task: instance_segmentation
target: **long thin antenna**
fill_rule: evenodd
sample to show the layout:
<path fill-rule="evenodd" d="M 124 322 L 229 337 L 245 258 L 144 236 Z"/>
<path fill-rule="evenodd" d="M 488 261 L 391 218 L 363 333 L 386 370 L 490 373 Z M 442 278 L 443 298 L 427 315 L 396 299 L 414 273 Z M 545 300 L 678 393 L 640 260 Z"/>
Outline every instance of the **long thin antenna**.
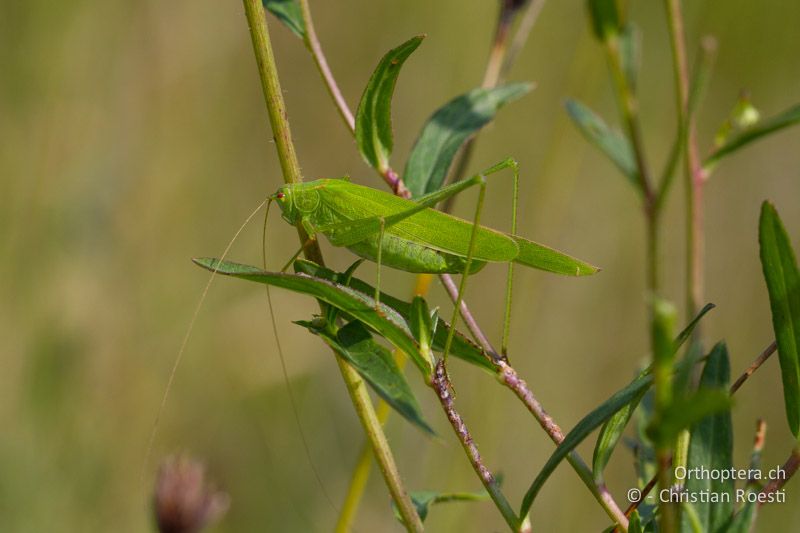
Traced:
<path fill-rule="evenodd" d="M 164 393 L 151 430 L 140 474 L 140 484 L 144 483 L 145 475 L 152 452 L 157 430 L 167 402 L 176 374 L 192 333 L 197 318 L 216 275 L 220 264 L 225 258 L 243 230 L 262 208 L 267 204 L 268 200 L 264 200 L 257 207 L 245 220 L 228 243 L 210 276 L 197 304 L 173 364 Z"/>
<path fill-rule="evenodd" d="M 310 468 L 324 496 L 335 513 L 339 514 L 339 509 L 334 503 L 332 498 L 325 488 L 321 476 L 312 459 L 309 445 L 299 417 L 299 411 L 292 386 L 290 381 L 286 363 L 279 336 L 269 285 L 265 285 L 270 319 L 284 381 L 294 418 Z M 262 234 L 262 269 L 267 270 L 266 248 L 267 244 L 267 227 L 269 208 L 268 204 L 264 219 Z M 287 269 L 290 264 L 296 259 L 308 243 L 304 243 L 282 271 Z"/>

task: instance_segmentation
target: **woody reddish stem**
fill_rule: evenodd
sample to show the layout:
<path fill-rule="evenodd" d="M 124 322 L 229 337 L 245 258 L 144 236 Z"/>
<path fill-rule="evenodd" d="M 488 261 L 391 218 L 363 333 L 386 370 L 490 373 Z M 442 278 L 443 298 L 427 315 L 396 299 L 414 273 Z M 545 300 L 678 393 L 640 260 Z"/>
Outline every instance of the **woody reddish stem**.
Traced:
<path fill-rule="evenodd" d="M 751 375 L 757 371 L 760 367 L 777 349 L 777 344 L 774 340 L 773 343 L 769 345 L 743 373 L 730 388 L 730 394 L 733 395 L 744 383 Z"/>
<path fill-rule="evenodd" d="M 431 384 L 436 393 L 441 405 L 474 469 L 478 475 L 482 483 L 512 531 L 518 531 L 520 527 L 520 520 L 500 490 L 494 477 L 490 471 L 484 464 L 482 458 L 472 437 L 462 418 L 455 408 L 451 387 L 444 360 L 440 360 L 436 365 Z"/>
<path fill-rule="evenodd" d="M 786 484 L 800 468 L 800 450 L 795 449 L 781 468 L 784 475 L 778 477 L 782 478 L 770 481 L 760 494 L 764 496 L 759 499 L 759 506 L 764 504 L 768 500 L 767 496 L 782 489 Z"/>
<path fill-rule="evenodd" d="M 537 400 L 524 380 L 519 377 L 515 370 L 503 361 L 496 361 L 495 366 L 498 373 L 498 379 L 516 394 L 555 444 L 560 445 L 564 439 L 563 431 Z M 626 532 L 628 527 L 628 519 L 626 515 L 618 505 L 605 485 L 596 482 L 591 470 L 574 449 L 567 455 L 566 459 L 574 469 L 580 478 L 610 518 Z"/>
<path fill-rule="evenodd" d="M 396 195 L 406 199 L 411 199 L 412 195 L 410 190 L 405 185 L 401 177 L 389 166 L 385 171 L 380 173 L 395 195 Z"/>

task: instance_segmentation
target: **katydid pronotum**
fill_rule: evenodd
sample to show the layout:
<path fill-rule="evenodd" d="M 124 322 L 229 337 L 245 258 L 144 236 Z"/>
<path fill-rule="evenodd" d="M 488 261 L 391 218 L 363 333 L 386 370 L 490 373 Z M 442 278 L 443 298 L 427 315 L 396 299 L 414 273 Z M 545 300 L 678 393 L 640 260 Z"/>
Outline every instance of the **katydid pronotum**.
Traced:
<path fill-rule="evenodd" d="M 467 276 L 483 268 L 489 262 L 509 263 L 503 336 L 503 353 L 507 345 L 514 263 L 561 274 L 578 276 L 596 273 L 597 268 L 567 255 L 516 235 L 516 208 L 518 192 L 518 164 L 512 159 L 507 159 L 483 172 L 412 201 L 375 189 L 354 184 L 345 179 L 325 179 L 282 186 L 269 200 L 277 202 L 286 221 L 294 225 L 300 224 L 312 238 L 321 233 L 335 246 L 345 247 L 362 257 L 377 263 L 377 283 L 375 301 L 379 302 L 381 265 L 415 273 L 447 274 L 456 273 L 463 274 L 453 318 L 455 323 Z M 507 168 L 513 169 L 514 188 L 511 234 L 506 234 L 480 225 L 487 176 Z M 481 188 L 474 220 L 470 222 L 433 209 L 436 204 L 476 184 Z"/>

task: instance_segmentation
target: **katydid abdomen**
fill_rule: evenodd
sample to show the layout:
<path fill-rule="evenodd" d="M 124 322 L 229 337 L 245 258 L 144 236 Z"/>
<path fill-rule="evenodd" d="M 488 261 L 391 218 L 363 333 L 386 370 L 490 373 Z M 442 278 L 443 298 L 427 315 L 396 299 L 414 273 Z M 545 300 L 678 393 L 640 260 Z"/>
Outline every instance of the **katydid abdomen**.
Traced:
<path fill-rule="evenodd" d="M 428 247 L 396 236 L 385 232 L 382 240 L 381 263 L 386 266 L 413 273 L 425 273 L 438 274 L 449 273 L 454 274 L 463 273 L 466 267 L 466 258 L 433 249 Z M 363 258 L 376 262 L 378 257 L 378 247 L 379 235 L 375 235 L 352 245 L 347 246 L 348 249 Z M 470 274 L 477 272 L 485 266 L 485 262 L 473 259 L 470 268 Z"/>

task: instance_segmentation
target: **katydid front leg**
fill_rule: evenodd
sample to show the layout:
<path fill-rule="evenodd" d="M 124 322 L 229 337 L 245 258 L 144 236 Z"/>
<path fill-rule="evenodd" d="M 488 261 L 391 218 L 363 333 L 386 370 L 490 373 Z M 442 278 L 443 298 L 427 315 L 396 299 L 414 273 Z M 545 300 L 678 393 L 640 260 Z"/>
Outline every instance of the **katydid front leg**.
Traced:
<path fill-rule="evenodd" d="M 386 227 L 384 218 L 380 216 L 379 222 L 380 226 L 377 251 L 377 259 L 376 263 L 377 267 L 376 276 L 376 284 L 374 300 L 375 300 L 375 308 L 376 312 L 379 312 L 380 306 L 381 276 L 382 251 L 383 247 L 383 241 Z"/>

